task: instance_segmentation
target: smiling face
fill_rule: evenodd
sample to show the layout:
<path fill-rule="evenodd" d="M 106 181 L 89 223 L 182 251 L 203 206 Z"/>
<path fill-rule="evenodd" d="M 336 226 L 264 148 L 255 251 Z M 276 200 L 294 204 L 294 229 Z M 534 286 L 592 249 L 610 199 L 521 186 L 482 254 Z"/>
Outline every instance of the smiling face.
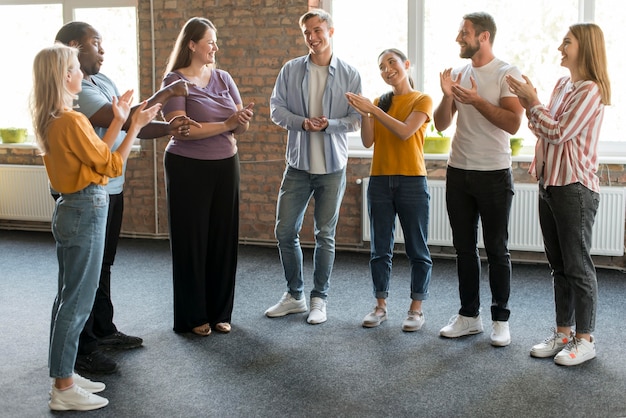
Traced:
<path fill-rule="evenodd" d="M 200 61 L 203 65 L 215 63 L 215 55 L 218 50 L 216 34 L 215 30 L 208 28 L 203 37 L 197 42 L 190 40 L 189 47 L 192 52 L 192 60 Z"/>
<path fill-rule="evenodd" d="M 558 49 L 561 53 L 561 66 L 568 68 L 572 72 L 576 72 L 578 63 L 579 43 L 577 39 L 573 35 L 569 30 Z"/>
<path fill-rule="evenodd" d="M 94 28 L 89 27 L 78 45 L 80 51 L 79 55 L 80 67 L 86 78 L 99 73 L 103 60 L 104 51 L 102 47 L 102 39 L 99 33 Z"/>
<path fill-rule="evenodd" d="M 304 22 L 301 27 L 305 42 L 312 56 L 329 57 L 332 55 L 331 42 L 331 38 L 334 32 L 334 28 L 329 28 L 327 22 L 323 21 L 318 16 L 313 16 Z"/>
<path fill-rule="evenodd" d="M 480 47 L 479 37 L 475 30 L 473 23 L 469 20 L 464 20 L 460 28 L 457 36 L 456 41 L 461 47 L 460 52 L 460 58 L 471 58 L 479 51 Z"/>
<path fill-rule="evenodd" d="M 397 86 L 408 81 L 407 80 L 408 74 L 407 74 L 410 64 L 408 60 L 404 61 L 396 54 L 392 52 L 385 52 L 379 59 L 379 66 L 381 77 L 388 85 Z"/>

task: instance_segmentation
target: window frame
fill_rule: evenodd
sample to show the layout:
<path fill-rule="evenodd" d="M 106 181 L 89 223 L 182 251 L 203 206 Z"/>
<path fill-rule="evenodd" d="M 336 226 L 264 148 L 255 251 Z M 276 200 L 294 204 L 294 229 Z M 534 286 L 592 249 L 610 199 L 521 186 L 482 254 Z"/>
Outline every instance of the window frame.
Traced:
<path fill-rule="evenodd" d="M 79 9 L 102 8 L 131 7 L 135 7 L 135 13 L 138 14 L 138 0 L 0 0 L 0 6 L 20 6 L 43 5 L 60 5 L 62 9 L 62 25 L 75 20 L 75 10 Z M 4 146 L 21 147 L 32 147 L 36 145 L 31 133 L 26 142 L 15 144 L 0 144 Z M 139 51 L 137 51 L 136 63 L 139 63 Z M 139 144 L 139 138 L 136 143 Z M 139 80 L 137 80 L 138 85 L 139 87 Z M 136 35 L 138 38 L 138 31 Z"/>
<path fill-rule="evenodd" d="M 416 90 L 424 90 L 424 70 L 423 65 L 426 60 L 425 53 L 425 27 L 424 22 L 426 14 L 425 6 L 428 0 L 407 0 L 407 42 L 408 46 L 407 57 L 413 63 L 422 63 L 418 65 L 411 65 L 411 75 L 415 83 Z M 626 151 L 623 142 L 607 140 L 599 143 L 598 155 L 617 161 L 623 161 L 626 156 Z M 596 0 L 578 0 L 578 22 L 591 22 L 595 20 Z M 371 157 L 373 150 L 362 146 L 359 133 L 349 133 L 349 147 L 351 156 L 366 157 Z M 321 0 L 320 7 L 332 13 L 333 0 Z M 447 158 L 447 156 L 437 158 Z M 535 141 L 526 141 L 530 143 Z"/>

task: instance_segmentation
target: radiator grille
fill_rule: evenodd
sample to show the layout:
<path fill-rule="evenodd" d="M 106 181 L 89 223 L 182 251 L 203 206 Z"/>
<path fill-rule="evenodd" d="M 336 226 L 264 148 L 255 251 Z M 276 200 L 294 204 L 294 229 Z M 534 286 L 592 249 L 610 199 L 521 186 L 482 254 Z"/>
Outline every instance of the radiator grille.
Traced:
<path fill-rule="evenodd" d="M 595 255 L 622 256 L 624 252 L 624 238 L 626 203 L 625 187 L 603 187 L 601 190 L 600 203 L 594 227 L 591 253 Z M 509 231 L 509 250 L 544 252 L 542 237 L 538 219 L 537 207 L 538 203 L 538 192 L 536 184 L 516 184 L 510 218 Z M 446 211 L 445 194 L 445 180 L 429 180 L 428 184 L 431 196 L 430 208 L 429 245 L 444 246 L 452 246 L 452 235 Z M 370 241 L 370 225 L 367 210 L 367 188 L 370 178 L 364 178 L 362 182 L 362 233 L 364 241 Z M 395 242 L 403 243 L 404 239 L 399 221 L 396 218 L 396 227 Z M 482 230 L 479 226 L 479 247 L 483 248 Z"/>
<path fill-rule="evenodd" d="M 44 166 L 6 165 L 0 165 L 0 219 L 31 221 L 51 221 L 55 203 L 50 195 L 48 179 Z"/>

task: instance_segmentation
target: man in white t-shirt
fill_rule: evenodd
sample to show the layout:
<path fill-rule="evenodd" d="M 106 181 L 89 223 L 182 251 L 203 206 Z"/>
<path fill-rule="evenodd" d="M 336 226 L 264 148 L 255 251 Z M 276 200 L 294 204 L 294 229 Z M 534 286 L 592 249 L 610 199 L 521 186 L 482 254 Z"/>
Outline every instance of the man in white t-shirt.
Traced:
<path fill-rule="evenodd" d="M 510 138 L 520 127 L 523 109 L 516 96 L 510 92 L 504 77 L 509 74 L 518 79 L 522 78 L 519 70 L 495 57 L 492 50 L 496 29 L 494 20 L 487 12 L 465 14 L 456 39 L 461 48 L 460 56 L 471 60 L 470 64 L 458 69 L 446 69 L 439 75 L 443 97 L 433 115 L 437 130 L 447 129 L 457 114 L 456 131 L 453 138 L 446 176 L 446 204 L 456 252 L 461 309 L 440 332 L 442 337 L 452 338 L 483 332 L 480 310 L 479 284 L 481 273 L 481 264 L 478 249 L 478 223 L 480 218 L 489 269 L 489 281 L 492 295 L 491 314 L 493 325 L 490 342 L 495 346 L 508 346 L 511 340 L 508 321 L 510 314 L 508 303 L 510 291 L 511 265 L 508 247 L 508 224 L 514 189 L 511 167 Z"/>

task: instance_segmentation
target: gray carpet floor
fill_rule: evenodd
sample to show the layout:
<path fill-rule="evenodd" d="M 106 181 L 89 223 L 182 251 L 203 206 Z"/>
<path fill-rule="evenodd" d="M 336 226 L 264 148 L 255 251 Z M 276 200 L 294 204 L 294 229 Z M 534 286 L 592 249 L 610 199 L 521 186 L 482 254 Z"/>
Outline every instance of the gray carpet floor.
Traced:
<path fill-rule="evenodd" d="M 50 309 L 55 295 L 57 270 L 53 238 L 50 233 L 0 231 L 0 416 L 17 417 L 75 416 L 120 417 L 626 417 L 626 360 L 621 325 L 626 317 L 626 275 L 616 270 L 599 270 L 599 304 L 596 335 L 598 358 L 577 367 L 558 367 L 549 359 L 531 359 L 528 349 L 548 335 L 555 319 L 548 265 L 514 265 L 511 300 L 511 346 L 496 349 L 489 344 L 489 290 L 484 267 L 481 293 L 485 333 L 452 340 L 440 338 L 438 332 L 458 310 L 458 294 L 454 260 L 434 260 L 430 299 L 423 305 L 427 324 L 417 333 L 402 333 L 401 324 L 409 305 L 408 262 L 403 254 L 396 255 L 389 303 L 389 320 L 376 329 L 361 328 L 361 318 L 374 307 L 367 254 L 338 252 L 328 302 L 328 322 L 314 326 L 306 324 L 306 313 L 269 320 L 262 312 L 280 298 L 285 286 L 276 248 L 241 246 L 232 333 L 201 337 L 175 334 L 172 330 L 171 268 L 168 241 L 121 239 L 112 280 L 116 324 L 121 331 L 144 338 L 144 347 L 124 352 L 108 352 L 120 365 L 117 373 L 99 378 L 108 385 L 103 394 L 111 403 L 99 411 L 52 413 L 47 406 L 49 385 L 47 358 Z M 305 251 L 306 291 L 311 289 L 311 250 Z"/>

